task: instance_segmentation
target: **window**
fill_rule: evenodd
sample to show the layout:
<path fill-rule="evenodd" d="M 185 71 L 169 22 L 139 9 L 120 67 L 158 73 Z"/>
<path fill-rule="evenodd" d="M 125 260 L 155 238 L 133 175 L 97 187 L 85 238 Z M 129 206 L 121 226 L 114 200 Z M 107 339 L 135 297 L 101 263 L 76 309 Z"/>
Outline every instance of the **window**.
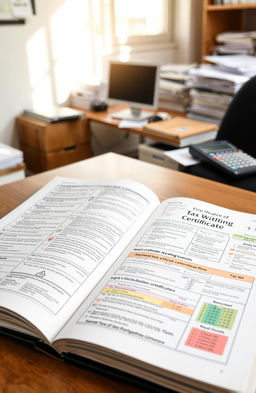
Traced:
<path fill-rule="evenodd" d="M 112 27 L 113 41 L 114 45 L 123 45 L 150 44 L 162 42 L 170 42 L 171 38 L 171 28 L 172 0 L 112 0 Z"/>

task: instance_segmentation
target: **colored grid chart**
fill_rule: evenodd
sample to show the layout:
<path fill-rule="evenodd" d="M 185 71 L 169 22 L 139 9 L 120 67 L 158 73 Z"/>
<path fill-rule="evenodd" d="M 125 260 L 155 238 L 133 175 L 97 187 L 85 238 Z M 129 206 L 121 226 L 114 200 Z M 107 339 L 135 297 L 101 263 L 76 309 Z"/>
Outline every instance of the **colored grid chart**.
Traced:
<path fill-rule="evenodd" d="M 224 351 L 228 338 L 229 337 L 218 334 L 210 332 L 206 332 L 200 329 L 196 328 L 192 328 L 188 337 L 185 343 L 185 345 L 189 346 L 193 348 L 205 351 L 210 352 L 217 355 L 222 355 Z"/>
<path fill-rule="evenodd" d="M 215 305 L 213 304 L 208 303 L 204 303 L 196 320 L 199 322 L 203 323 L 217 327 L 226 329 L 231 330 L 233 326 L 237 314 L 237 310 Z"/>

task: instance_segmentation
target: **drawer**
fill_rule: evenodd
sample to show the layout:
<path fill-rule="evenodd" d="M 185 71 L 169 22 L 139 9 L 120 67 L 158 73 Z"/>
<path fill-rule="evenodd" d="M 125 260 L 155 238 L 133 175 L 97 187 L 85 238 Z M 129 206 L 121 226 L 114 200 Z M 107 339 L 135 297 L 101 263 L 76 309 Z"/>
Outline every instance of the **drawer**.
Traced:
<path fill-rule="evenodd" d="M 90 142 L 90 134 L 88 120 L 86 119 L 79 119 L 64 121 L 56 123 L 48 123 L 20 116 L 16 118 L 16 123 L 18 134 L 20 144 L 24 144 L 39 149 L 49 152 L 62 149 L 71 146 L 81 145 Z"/>
<path fill-rule="evenodd" d="M 78 146 L 74 146 L 56 151 L 52 152 L 45 152 L 32 147 L 22 144 L 20 147 L 24 154 L 24 161 L 28 169 L 35 173 L 36 173 L 52 169 L 72 163 L 78 161 L 91 157 L 91 148 L 90 144 L 83 144 Z"/>

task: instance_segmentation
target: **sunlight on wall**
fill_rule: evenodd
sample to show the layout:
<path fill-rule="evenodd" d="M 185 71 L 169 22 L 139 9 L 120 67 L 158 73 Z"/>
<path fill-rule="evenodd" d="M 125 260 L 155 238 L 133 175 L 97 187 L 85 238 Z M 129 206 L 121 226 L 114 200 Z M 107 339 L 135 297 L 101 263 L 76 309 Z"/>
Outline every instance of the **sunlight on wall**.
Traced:
<path fill-rule="evenodd" d="M 55 81 L 56 99 L 59 104 L 60 103 L 66 100 L 76 81 L 81 80 L 88 71 L 90 62 L 87 61 L 87 57 L 90 52 L 89 40 L 85 37 L 84 30 L 88 22 L 88 18 L 89 10 L 88 1 L 80 0 L 68 0 L 59 8 L 55 12 L 50 19 L 49 32 L 50 38 L 54 80 Z"/>
<path fill-rule="evenodd" d="M 103 36 L 104 26 L 108 21 L 106 16 L 103 12 L 104 6 L 109 0 L 67 0 L 50 15 L 47 23 L 33 34 L 27 43 L 27 52 L 33 105 L 38 105 L 48 103 L 64 103 L 67 99 L 70 93 L 78 83 L 88 83 L 94 80 L 100 80 L 102 77 L 102 60 L 105 47 L 111 48 L 111 44 L 106 45 L 106 41 L 109 37 Z"/>
<path fill-rule="evenodd" d="M 112 26 L 113 16 L 112 0 L 62 0 L 58 7 L 52 3 L 52 11 L 48 11 L 43 24 L 31 37 L 27 43 L 27 52 L 33 105 L 48 104 L 56 103 L 61 104 L 66 103 L 71 92 L 79 85 L 83 84 L 100 83 L 104 78 L 104 68 L 107 64 L 102 62 L 113 53 L 113 30 Z M 133 33 L 150 34 L 159 33 L 159 27 L 155 19 L 162 19 L 164 0 L 150 0 L 151 5 L 158 3 L 157 14 L 151 8 L 146 6 L 148 0 L 141 0 L 140 5 L 137 0 L 125 1 L 117 0 L 116 16 L 119 46 L 116 55 L 120 61 L 129 61 L 131 57 L 131 46 L 127 44 L 127 37 Z"/>
<path fill-rule="evenodd" d="M 32 92 L 32 104 L 35 106 L 39 105 L 45 102 L 52 103 L 53 99 L 50 76 L 49 73 L 50 65 L 48 53 L 47 42 L 46 30 L 43 28 L 39 28 L 28 41 L 26 47 L 28 62 L 30 81 Z"/>

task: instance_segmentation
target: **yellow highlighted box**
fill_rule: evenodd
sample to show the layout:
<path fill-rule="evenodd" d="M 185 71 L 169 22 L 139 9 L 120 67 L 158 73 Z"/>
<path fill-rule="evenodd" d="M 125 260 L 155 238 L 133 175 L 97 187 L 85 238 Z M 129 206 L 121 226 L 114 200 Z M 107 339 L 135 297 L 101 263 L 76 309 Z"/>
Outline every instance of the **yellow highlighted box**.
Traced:
<path fill-rule="evenodd" d="M 164 301 L 160 299 L 143 294 L 138 293 L 133 291 L 126 290 L 115 288 L 107 288 L 103 289 L 102 293 L 110 293 L 114 294 L 127 296 L 142 300 L 150 303 L 153 304 L 159 305 L 159 306 L 171 309 L 175 311 L 190 315 L 193 313 L 193 309 L 187 307 L 183 305 L 169 301 Z"/>

